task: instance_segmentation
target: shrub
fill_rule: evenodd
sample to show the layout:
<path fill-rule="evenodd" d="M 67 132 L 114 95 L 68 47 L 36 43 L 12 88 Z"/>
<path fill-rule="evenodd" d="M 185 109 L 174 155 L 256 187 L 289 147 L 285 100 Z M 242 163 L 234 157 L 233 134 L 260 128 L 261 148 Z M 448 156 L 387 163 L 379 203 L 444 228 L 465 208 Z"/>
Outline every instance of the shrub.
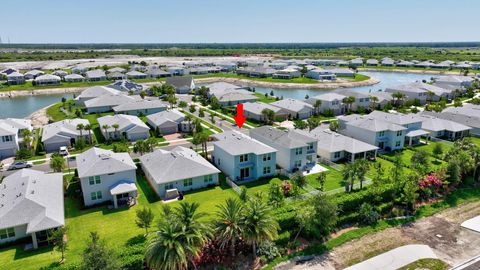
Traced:
<path fill-rule="evenodd" d="M 371 225 L 377 223 L 378 220 L 380 216 L 373 206 L 367 203 L 363 203 L 360 208 L 359 213 L 359 222 L 366 225 Z"/>
<path fill-rule="evenodd" d="M 258 248 L 257 253 L 258 256 L 263 256 L 270 261 L 274 259 L 278 256 L 280 255 L 278 249 L 273 241 L 264 241 L 262 242 L 261 242 Z"/>
<path fill-rule="evenodd" d="M 16 152 L 16 158 L 19 159 L 28 159 L 32 157 L 33 156 L 33 152 L 31 150 L 24 148 L 20 149 Z"/>

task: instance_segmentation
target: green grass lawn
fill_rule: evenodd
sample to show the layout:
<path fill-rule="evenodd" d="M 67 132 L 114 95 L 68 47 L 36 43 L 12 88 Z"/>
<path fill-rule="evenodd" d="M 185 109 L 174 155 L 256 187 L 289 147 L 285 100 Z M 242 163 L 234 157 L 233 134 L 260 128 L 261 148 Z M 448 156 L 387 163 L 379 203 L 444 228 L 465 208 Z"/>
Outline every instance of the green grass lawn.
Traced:
<path fill-rule="evenodd" d="M 91 231 L 97 231 L 111 249 L 115 249 L 124 246 L 128 240 L 144 233 L 143 229 L 138 228 L 135 224 L 135 210 L 144 207 L 151 208 L 154 212 L 157 220 L 161 218 L 159 214 L 163 204 L 159 199 L 143 177 L 137 177 L 139 197 L 138 204 L 129 209 L 126 208 L 114 210 L 109 210 L 106 206 L 92 208 L 83 210 L 80 204 L 80 200 L 66 197 L 65 202 L 66 223 L 68 228 L 68 238 L 69 248 L 66 253 L 66 265 L 78 263 Z M 41 248 L 36 251 L 23 251 L 23 244 L 2 249 L 0 249 L 0 260 L 2 263 L 2 269 L 37 269 L 51 265 L 59 260 L 60 256 L 58 252 L 54 252 L 51 247 Z M 209 213 L 208 219 L 212 219 L 217 205 L 224 202 L 228 198 L 237 197 L 236 193 L 228 186 L 223 182 L 220 186 L 212 187 L 186 193 L 184 202 L 198 202 L 200 205 L 200 211 Z M 168 205 L 175 206 L 180 202 L 173 202 Z"/>
<path fill-rule="evenodd" d="M 356 81 L 354 82 L 363 81 L 370 79 L 370 77 L 362 74 L 358 74 L 358 73 L 353 76 L 355 77 L 347 76 L 336 76 L 339 78 L 351 81 Z"/>
<path fill-rule="evenodd" d="M 407 149 L 403 149 L 405 150 L 402 150 L 401 155 L 403 164 L 407 166 L 412 166 L 411 158 L 415 153 L 415 151 Z M 431 152 L 429 158 L 430 164 L 432 167 L 432 169 L 437 168 L 441 166 L 446 165 L 446 162 L 442 160 L 436 158 L 432 156 Z M 394 157 L 396 155 L 393 153 L 392 153 L 385 154 L 390 157 Z"/>
<path fill-rule="evenodd" d="M 452 145 L 447 143 L 441 142 L 435 142 L 431 141 L 427 143 L 429 144 L 421 144 L 413 147 L 415 148 L 412 149 L 417 150 L 421 150 L 425 151 L 431 155 L 433 156 L 433 150 L 436 145 L 439 144 L 442 146 L 443 153 L 447 152 L 452 146 Z"/>
<path fill-rule="evenodd" d="M 267 178 L 249 182 L 248 183 L 244 183 L 239 185 L 241 187 L 245 187 L 248 189 L 247 194 L 249 195 L 253 195 L 259 192 L 263 193 L 264 196 L 268 196 L 269 187 L 271 183 L 281 183 L 282 181 L 288 179 L 284 177 L 280 178 L 275 178 L 277 177 L 273 178 Z"/>
<path fill-rule="evenodd" d="M 220 77 L 227 78 L 244 79 L 254 81 L 268 82 L 281 83 L 294 83 L 311 84 L 315 84 L 320 83 L 318 80 L 302 77 L 290 79 L 279 79 L 268 77 L 270 78 L 253 78 L 246 76 L 238 75 L 234 73 L 211 73 L 213 74 L 197 75 L 192 76 L 195 78 L 205 78 Z"/>
<path fill-rule="evenodd" d="M 255 92 L 254 95 L 260 99 L 256 100 L 259 102 L 267 103 L 271 103 L 276 101 L 276 98 L 272 97 L 268 95 L 269 96 L 264 96 L 266 95 L 258 92 Z"/>
<path fill-rule="evenodd" d="M 420 259 L 401 268 L 398 270 L 415 270 L 419 269 L 428 270 L 444 270 L 449 268 L 448 264 L 438 259 Z"/>
<path fill-rule="evenodd" d="M 324 186 L 324 191 L 334 190 L 335 189 L 343 187 L 343 177 L 341 172 L 327 165 L 323 164 L 320 165 L 328 169 L 325 173 L 326 173 L 326 180 Z M 315 174 L 311 174 L 305 177 L 308 184 L 316 189 L 320 187 L 319 183 L 316 179 L 319 173 Z"/>
<path fill-rule="evenodd" d="M 480 138 L 478 137 L 470 137 L 471 141 L 476 144 L 476 145 L 480 147 Z"/>

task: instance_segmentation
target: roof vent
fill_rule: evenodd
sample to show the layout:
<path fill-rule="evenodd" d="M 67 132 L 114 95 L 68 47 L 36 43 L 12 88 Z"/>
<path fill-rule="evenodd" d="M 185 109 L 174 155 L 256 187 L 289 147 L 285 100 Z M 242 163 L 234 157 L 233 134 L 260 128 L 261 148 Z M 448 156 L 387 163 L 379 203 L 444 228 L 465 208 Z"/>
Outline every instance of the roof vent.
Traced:
<path fill-rule="evenodd" d="M 35 193 L 33 189 L 30 193 L 33 194 Z"/>

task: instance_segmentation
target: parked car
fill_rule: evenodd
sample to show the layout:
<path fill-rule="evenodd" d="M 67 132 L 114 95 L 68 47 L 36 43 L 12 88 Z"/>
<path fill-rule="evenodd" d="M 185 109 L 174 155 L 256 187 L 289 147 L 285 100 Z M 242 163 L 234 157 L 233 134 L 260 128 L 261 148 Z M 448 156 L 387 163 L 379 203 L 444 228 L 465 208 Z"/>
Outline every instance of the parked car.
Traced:
<path fill-rule="evenodd" d="M 28 168 L 32 167 L 32 164 L 29 162 L 24 161 L 20 161 L 12 164 L 8 167 L 8 170 L 16 170 L 21 169 Z"/>
<path fill-rule="evenodd" d="M 69 154 L 68 150 L 66 146 L 62 146 L 61 148 L 60 146 L 59 153 L 61 156 L 67 156 Z"/>

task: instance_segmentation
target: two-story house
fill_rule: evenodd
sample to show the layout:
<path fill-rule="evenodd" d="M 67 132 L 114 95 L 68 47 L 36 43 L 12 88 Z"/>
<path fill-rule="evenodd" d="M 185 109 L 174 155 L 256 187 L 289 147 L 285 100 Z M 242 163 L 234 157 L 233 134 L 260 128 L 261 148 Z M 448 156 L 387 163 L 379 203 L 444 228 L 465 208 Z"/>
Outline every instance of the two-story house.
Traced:
<path fill-rule="evenodd" d="M 344 107 L 343 100 L 346 96 L 340 94 L 334 93 L 325 93 L 310 98 L 305 101 L 313 106 L 319 101 L 321 105 L 317 108 L 314 108 L 318 111 L 316 112 L 324 113 L 328 111 L 330 111 L 335 115 L 343 114 L 344 112 Z"/>
<path fill-rule="evenodd" d="M 353 115 L 343 116 L 338 118 L 340 128 L 338 131 L 342 134 L 362 141 L 375 146 L 384 151 L 392 151 L 401 149 L 404 147 L 406 128 L 400 125 L 394 124 L 383 120 L 375 119 L 374 117 L 364 116 L 355 114 Z"/>
<path fill-rule="evenodd" d="M 24 119 L 7 118 L 5 119 L 0 119 L 0 160 L 8 157 L 15 156 L 16 152 L 20 147 L 23 141 L 23 131 L 28 130 L 32 131 L 31 121 Z"/>
<path fill-rule="evenodd" d="M 299 170 L 307 170 L 315 165 L 317 161 L 317 140 L 311 136 L 299 132 L 295 130 L 281 130 L 268 126 L 264 126 L 257 128 L 249 130 L 251 137 L 273 148 L 278 150 L 276 161 L 279 166 L 288 171 L 291 172 Z"/>
<path fill-rule="evenodd" d="M 212 163 L 234 181 L 247 181 L 256 180 L 262 177 L 269 177 L 275 175 L 276 163 L 276 156 L 277 150 L 261 142 L 241 133 L 232 131 L 212 135 L 217 140 L 214 144 L 214 148 L 212 156 Z"/>
<path fill-rule="evenodd" d="M 132 159 L 128 153 L 116 153 L 110 150 L 106 150 L 94 147 L 78 155 L 76 159 L 78 174 L 80 179 L 85 206 L 89 206 L 110 201 L 112 201 L 114 208 L 125 205 L 135 204 L 137 195 L 136 178 L 136 166 Z"/>

